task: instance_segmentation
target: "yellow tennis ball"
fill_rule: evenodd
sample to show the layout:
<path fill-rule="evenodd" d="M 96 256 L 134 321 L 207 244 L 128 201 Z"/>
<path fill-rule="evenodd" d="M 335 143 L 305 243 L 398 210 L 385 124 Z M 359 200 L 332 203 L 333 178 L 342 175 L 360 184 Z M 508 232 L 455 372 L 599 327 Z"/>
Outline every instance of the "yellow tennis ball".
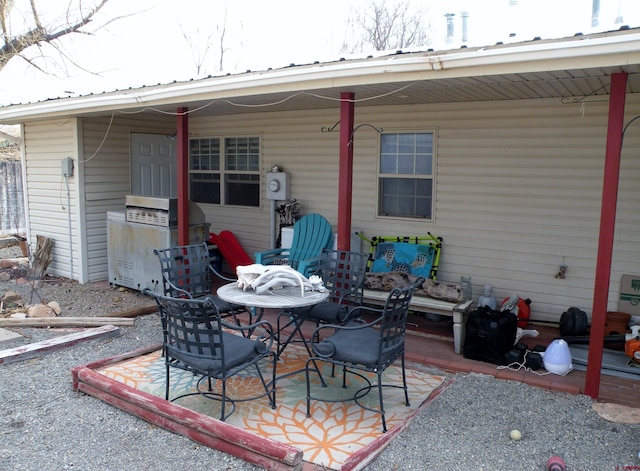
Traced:
<path fill-rule="evenodd" d="M 521 439 L 522 437 L 522 436 L 521 432 L 515 429 L 511 431 L 509 435 L 511 439 L 517 441 Z"/>

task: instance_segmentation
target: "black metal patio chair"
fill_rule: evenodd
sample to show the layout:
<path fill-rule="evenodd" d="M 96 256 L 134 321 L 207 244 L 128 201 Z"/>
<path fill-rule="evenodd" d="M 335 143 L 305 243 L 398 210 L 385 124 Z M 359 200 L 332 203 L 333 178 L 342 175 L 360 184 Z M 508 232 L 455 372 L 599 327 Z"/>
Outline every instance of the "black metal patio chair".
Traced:
<path fill-rule="evenodd" d="M 240 315 L 248 315 L 248 325 L 261 318 L 259 316 L 254 320 L 255 311 L 238 305 L 234 305 L 222 300 L 216 295 L 211 293 L 213 279 L 212 275 L 229 282 L 237 281 L 235 279 L 229 278 L 216 271 L 212 266 L 207 243 L 173 247 L 162 249 L 154 249 L 154 253 L 158 256 L 161 268 L 164 295 L 176 298 L 199 298 L 208 297 L 214 302 L 220 314 L 224 317 L 232 316 L 237 325 L 241 325 Z"/>
<path fill-rule="evenodd" d="M 276 369 L 277 357 L 272 348 L 275 337 L 273 329 L 267 321 L 261 321 L 244 327 L 225 322 L 221 317 L 212 299 L 207 297 L 201 299 L 173 298 L 153 293 L 147 289 L 145 293 L 155 298 L 159 308 L 163 333 L 163 346 L 166 369 L 165 399 L 169 401 L 170 389 L 170 373 L 173 368 L 179 368 L 202 376 L 197 383 L 197 392 L 181 393 L 171 399 L 172 402 L 187 396 L 199 395 L 221 402 L 220 420 L 225 421 L 235 410 L 235 403 L 258 399 L 267 396 L 272 409 L 276 409 Z M 231 398 L 227 392 L 227 380 L 250 367 L 254 367 L 264 392 L 251 397 Z M 272 378 L 267 383 L 261 367 L 261 362 L 271 362 Z M 213 379 L 221 382 L 219 393 L 213 391 Z M 254 339 L 231 332 L 254 332 Z M 227 412 L 227 404 L 231 404 L 231 410 Z M 244 381 L 249 380 L 243 376 Z"/>
<path fill-rule="evenodd" d="M 389 295 L 382 309 L 370 310 L 379 313 L 379 318 L 367 323 L 361 319 L 342 325 L 322 325 L 315 330 L 312 338 L 323 338 L 322 331 L 329 328 L 330 335 L 318 342 L 312 343 L 313 355 L 307 362 L 305 370 L 307 389 L 307 416 L 310 417 L 311 400 L 338 402 L 353 400 L 362 408 L 379 413 L 381 417 L 383 432 L 387 431 L 382 389 L 386 387 L 403 388 L 406 406 L 410 405 L 407 387 L 405 367 L 405 349 L 406 321 L 414 289 L 425 281 L 421 276 L 413 285 L 402 288 L 395 288 Z M 364 387 L 358 389 L 352 398 L 329 400 L 325 397 L 312 396 L 311 390 L 310 371 L 317 371 L 317 362 L 327 362 L 335 366 L 341 366 L 343 371 L 342 387 L 347 388 L 347 374 L 355 375 L 364 382 Z M 382 373 L 399 358 L 401 360 L 402 378 L 402 385 L 383 383 Z M 378 392 L 378 409 L 364 405 L 360 400 L 375 388 Z M 374 384 L 363 373 L 371 373 L 377 376 Z M 355 311 L 363 308 L 356 306 Z"/>
<path fill-rule="evenodd" d="M 327 300 L 312 306 L 282 311 L 277 318 L 277 332 L 280 333 L 289 327 L 293 327 L 286 339 L 278 338 L 278 353 L 282 352 L 290 342 L 294 341 L 303 342 L 311 356 L 311 350 L 302 332 L 302 327 L 305 322 L 313 322 L 317 328 L 320 324 L 343 324 L 351 319 L 351 312 L 354 307 L 362 305 L 368 255 L 364 253 L 325 249 L 322 253 L 318 271 L 314 273 L 321 277 L 325 286 L 330 291 Z"/>

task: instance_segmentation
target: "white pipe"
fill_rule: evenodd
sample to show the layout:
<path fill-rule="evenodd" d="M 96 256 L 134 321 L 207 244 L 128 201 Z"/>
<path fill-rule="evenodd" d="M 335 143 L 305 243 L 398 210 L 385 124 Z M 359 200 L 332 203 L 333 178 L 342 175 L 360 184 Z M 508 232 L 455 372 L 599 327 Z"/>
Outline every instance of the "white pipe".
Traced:
<path fill-rule="evenodd" d="M 270 248 L 275 250 L 276 246 L 276 241 L 275 230 L 276 232 L 275 226 L 276 214 L 275 210 L 276 204 L 275 200 L 270 200 L 270 209 L 271 213 L 270 228 Z"/>
<path fill-rule="evenodd" d="M 67 197 L 67 216 L 68 220 L 69 240 L 69 250 L 70 272 L 70 279 L 72 280 L 74 279 L 73 258 L 72 230 L 71 221 L 70 194 L 70 190 L 67 175 L 64 175 L 65 185 L 66 183 Z"/>

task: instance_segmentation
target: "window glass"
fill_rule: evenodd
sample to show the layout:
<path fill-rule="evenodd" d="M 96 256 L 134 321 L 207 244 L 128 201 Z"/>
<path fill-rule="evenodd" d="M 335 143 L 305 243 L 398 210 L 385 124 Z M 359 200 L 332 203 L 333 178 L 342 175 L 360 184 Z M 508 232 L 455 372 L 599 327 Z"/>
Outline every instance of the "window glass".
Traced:
<path fill-rule="evenodd" d="M 431 219 L 433 212 L 433 169 L 434 135 L 431 131 L 422 133 L 388 133 L 381 135 L 380 142 L 379 174 L 378 193 L 378 214 L 384 216 L 393 216 Z"/>
<path fill-rule="evenodd" d="M 206 203 L 258 207 L 260 203 L 260 137 L 226 137 L 218 138 L 191 139 L 189 144 L 190 192 L 191 201 Z"/>
<path fill-rule="evenodd" d="M 260 179 L 259 175 L 235 174 L 226 174 L 226 195 L 225 199 L 226 203 L 231 205 L 252 206 L 259 206 L 259 187 Z"/>

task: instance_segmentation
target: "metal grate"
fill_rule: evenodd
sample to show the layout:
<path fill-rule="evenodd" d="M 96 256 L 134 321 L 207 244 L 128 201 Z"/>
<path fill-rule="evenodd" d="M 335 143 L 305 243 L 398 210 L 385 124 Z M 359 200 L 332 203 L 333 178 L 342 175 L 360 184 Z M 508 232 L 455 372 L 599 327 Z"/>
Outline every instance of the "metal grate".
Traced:
<path fill-rule="evenodd" d="M 168 212 L 160 210 L 145 209 L 139 208 L 126 208 L 126 221 L 165 227 L 170 226 L 170 218 Z"/>

